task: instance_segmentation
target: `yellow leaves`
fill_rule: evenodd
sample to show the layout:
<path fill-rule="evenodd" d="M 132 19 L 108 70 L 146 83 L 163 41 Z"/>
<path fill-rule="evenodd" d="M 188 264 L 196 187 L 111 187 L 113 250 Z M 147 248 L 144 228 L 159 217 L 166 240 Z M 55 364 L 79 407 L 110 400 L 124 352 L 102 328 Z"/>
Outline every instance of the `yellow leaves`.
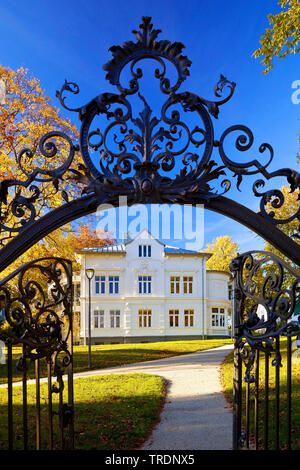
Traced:
<path fill-rule="evenodd" d="M 80 226 L 77 232 L 75 237 L 72 239 L 70 238 L 69 242 L 73 247 L 75 251 L 79 251 L 83 248 L 87 247 L 91 248 L 96 247 L 100 247 L 113 244 L 114 241 L 110 233 L 103 230 L 100 234 L 99 231 L 92 228 L 87 224 L 83 224 L 85 225 Z"/>
<path fill-rule="evenodd" d="M 262 73 L 267 74 L 273 67 L 273 59 L 276 55 L 279 59 L 283 58 L 292 53 L 298 53 L 300 50 L 299 44 L 300 40 L 300 4 L 299 0 L 279 0 L 278 4 L 279 4 L 282 10 L 280 13 L 274 15 L 270 14 L 268 16 L 269 23 L 271 27 L 266 29 L 260 40 L 261 47 L 254 52 L 253 56 L 257 58 L 261 56 L 264 58 L 261 62 L 265 67 Z"/>
<path fill-rule="evenodd" d="M 28 70 L 22 67 L 14 71 L 0 65 L 0 77 L 5 81 L 6 89 L 6 97 L 5 104 L 0 107 L 0 152 L 1 160 L 0 179 L 19 179 L 24 181 L 28 178 L 20 169 L 17 162 L 18 153 L 25 148 L 31 149 L 33 157 L 27 158 L 23 157 L 22 162 L 28 176 L 37 168 L 44 170 L 52 170 L 63 164 L 68 158 L 70 149 L 67 142 L 54 138 L 54 142 L 57 146 L 57 153 L 51 159 L 39 152 L 38 144 L 42 136 L 51 131 L 58 130 L 65 133 L 75 142 L 77 141 L 78 133 L 75 125 L 68 119 L 61 117 L 57 108 L 51 105 L 50 97 L 45 96 L 38 79 L 30 75 Z M 39 217 L 48 210 L 65 203 L 60 191 L 66 191 L 71 196 L 75 197 L 80 195 L 80 188 L 73 182 L 66 179 L 59 182 L 59 188 L 55 188 L 50 181 L 39 185 L 42 194 L 34 204 Z M 75 168 L 81 161 L 80 154 L 75 154 L 73 165 Z M 8 196 L 8 205 L 12 201 L 16 191 L 12 188 Z M 1 233 L 0 241 L 4 239 L 7 234 Z M 23 190 L 22 196 L 28 194 L 28 190 Z M 2 207 L 2 214 L 8 207 Z M 7 221 L 2 219 L 3 224 Z"/>
<path fill-rule="evenodd" d="M 61 257 L 72 261 L 74 271 L 79 271 L 81 267 L 76 258 L 75 252 L 85 247 L 99 247 L 113 244 L 114 242 L 109 232 L 104 232 L 101 238 L 97 237 L 100 235 L 90 225 L 85 224 L 74 230 L 70 224 L 66 224 L 65 226 L 53 232 L 32 247 L 21 256 L 11 265 L 5 270 L 1 272 L 1 278 L 5 277 L 19 267 L 28 262 L 34 259 L 45 257 Z M 33 275 L 39 276 L 40 272 L 35 272 Z"/>
<path fill-rule="evenodd" d="M 300 190 L 295 190 L 294 192 L 290 192 L 289 186 L 283 186 L 280 190 L 284 197 L 284 201 L 280 208 L 274 208 L 270 202 L 267 206 L 268 213 L 272 211 L 275 219 L 280 220 L 288 219 L 291 215 L 296 214 L 299 209 L 300 201 L 299 199 L 300 195 Z M 278 225 L 278 228 L 289 237 L 299 244 L 300 244 L 300 240 L 292 236 L 299 231 L 300 221 L 296 218 L 288 223 Z M 269 242 L 265 242 L 265 246 L 264 249 L 273 253 L 289 262 L 289 258 L 284 258 L 281 252 L 273 247 Z"/>
<path fill-rule="evenodd" d="M 229 271 L 229 266 L 232 259 L 236 257 L 239 249 L 239 246 L 234 242 L 233 242 L 231 237 L 227 235 L 218 237 L 214 240 L 212 244 L 207 244 L 204 252 L 212 253 L 213 255 L 207 262 L 207 268 L 213 270 Z"/>

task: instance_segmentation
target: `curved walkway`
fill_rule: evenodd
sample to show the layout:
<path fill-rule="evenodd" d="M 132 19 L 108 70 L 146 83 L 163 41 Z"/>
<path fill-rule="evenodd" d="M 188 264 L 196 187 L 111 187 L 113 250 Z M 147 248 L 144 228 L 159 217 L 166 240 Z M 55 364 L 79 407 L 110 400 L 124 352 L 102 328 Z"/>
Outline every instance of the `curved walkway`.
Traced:
<path fill-rule="evenodd" d="M 158 375 L 168 380 L 168 385 L 165 405 L 161 414 L 159 422 L 154 429 L 150 437 L 141 448 L 141 450 L 227 450 L 231 449 L 232 437 L 232 414 L 223 394 L 220 379 L 220 366 L 225 357 L 233 350 L 233 345 L 229 344 L 221 347 L 189 354 L 152 361 L 78 373 L 74 373 L 74 379 L 90 376 L 138 372 Z M 14 382 L 14 387 L 22 382 Z M 36 383 L 33 379 L 27 383 Z M 7 387 L 4 383 L 0 388 Z M 42 383 L 48 379 L 41 379 Z"/>
<path fill-rule="evenodd" d="M 233 348 L 230 344 L 222 347 L 169 358 L 95 371 L 74 374 L 74 378 L 113 373 L 125 373 L 140 372 L 158 375 L 166 379 L 168 383 L 166 402 L 160 417 L 160 421 L 154 429 L 150 437 L 140 449 L 145 450 L 231 450 L 232 438 L 232 414 L 223 394 L 220 379 L 220 364 Z"/>

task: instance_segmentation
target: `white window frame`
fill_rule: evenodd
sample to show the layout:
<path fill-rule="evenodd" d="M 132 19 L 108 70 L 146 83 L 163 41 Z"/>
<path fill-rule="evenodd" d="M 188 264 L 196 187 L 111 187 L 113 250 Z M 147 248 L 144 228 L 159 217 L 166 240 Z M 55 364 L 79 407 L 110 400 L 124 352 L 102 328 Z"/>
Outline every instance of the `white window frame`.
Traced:
<path fill-rule="evenodd" d="M 119 309 L 111 309 L 109 312 L 110 328 L 120 328 L 121 318 Z"/>
<path fill-rule="evenodd" d="M 172 328 L 178 328 L 179 326 L 179 309 L 169 309 L 169 327 Z"/>
<path fill-rule="evenodd" d="M 172 295 L 176 295 L 180 294 L 180 284 L 181 284 L 180 280 L 180 276 L 176 275 L 172 275 L 171 277 L 170 275 L 170 294 Z M 173 293 L 172 291 L 173 289 Z"/>
<path fill-rule="evenodd" d="M 141 258 L 150 258 L 152 255 L 152 246 L 148 244 L 140 244 L 138 247 L 138 257 Z"/>
<path fill-rule="evenodd" d="M 183 294 L 185 295 L 189 295 L 193 294 L 193 280 L 194 280 L 193 276 L 188 275 L 184 275 L 183 278 Z M 185 291 L 186 289 L 186 293 Z"/>
<path fill-rule="evenodd" d="M 146 275 L 138 275 L 138 294 L 141 295 L 150 295 L 152 292 L 152 276 Z"/>
<path fill-rule="evenodd" d="M 103 309 L 95 309 L 94 312 L 94 329 L 101 329 L 105 328 L 105 313 Z"/>
<path fill-rule="evenodd" d="M 139 309 L 138 314 L 139 328 L 151 328 L 152 326 L 152 310 L 150 309 Z"/>
<path fill-rule="evenodd" d="M 102 275 L 96 275 L 95 278 L 95 295 L 104 295 L 106 291 L 106 277 Z M 99 292 L 96 291 L 98 290 Z"/>
<path fill-rule="evenodd" d="M 184 312 L 184 326 L 189 328 L 193 328 L 195 325 L 195 318 L 194 309 L 185 309 Z M 187 323 L 186 321 L 187 319 Z"/>
<path fill-rule="evenodd" d="M 118 295 L 120 292 L 120 276 L 118 275 L 109 275 L 108 278 L 108 295 Z M 112 293 L 111 290 L 111 285 L 112 287 Z"/>
<path fill-rule="evenodd" d="M 212 307 L 211 320 L 211 327 L 214 328 L 218 328 L 225 329 L 226 327 L 226 312 L 224 307 Z"/>

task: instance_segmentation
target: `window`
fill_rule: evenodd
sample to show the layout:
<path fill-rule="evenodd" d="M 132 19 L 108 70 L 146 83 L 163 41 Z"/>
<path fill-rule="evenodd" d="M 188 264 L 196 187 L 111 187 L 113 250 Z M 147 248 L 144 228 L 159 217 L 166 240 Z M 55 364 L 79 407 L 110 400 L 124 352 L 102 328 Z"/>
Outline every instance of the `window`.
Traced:
<path fill-rule="evenodd" d="M 188 310 L 184 310 L 184 326 L 187 327 L 194 327 L 194 310 L 192 309 L 186 309 Z"/>
<path fill-rule="evenodd" d="M 104 310 L 94 310 L 94 328 L 104 328 Z"/>
<path fill-rule="evenodd" d="M 80 284 L 76 284 L 74 285 L 73 283 L 74 289 L 74 291 L 73 292 L 75 305 L 80 305 Z"/>
<path fill-rule="evenodd" d="M 186 294 L 191 294 L 193 291 L 193 277 L 183 277 L 183 293 Z"/>
<path fill-rule="evenodd" d="M 139 257 L 151 257 L 151 245 L 139 245 Z"/>
<path fill-rule="evenodd" d="M 151 276 L 140 276 L 138 277 L 138 281 L 139 287 L 138 285 L 139 293 L 140 294 L 150 294 L 151 292 Z"/>
<path fill-rule="evenodd" d="M 150 310 L 139 310 L 138 315 L 139 313 L 139 326 L 140 328 L 145 327 L 143 328 L 149 327 L 149 328 L 151 327 L 151 323 L 152 311 Z"/>
<path fill-rule="evenodd" d="M 223 308 L 212 308 L 211 326 L 214 327 L 225 327 L 225 309 Z"/>
<path fill-rule="evenodd" d="M 170 281 L 170 293 L 173 294 L 179 294 L 180 292 L 180 277 L 178 276 L 171 276 Z"/>
<path fill-rule="evenodd" d="M 110 327 L 113 328 L 120 328 L 120 310 L 110 310 Z"/>
<path fill-rule="evenodd" d="M 232 300 L 233 298 L 233 287 L 232 285 L 228 285 L 228 296 L 229 300 Z"/>
<path fill-rule="evenodd" d="M 119 276 L 109 276 L 109 294 L 118 294 L 119 292 Z"/>
<path fill-rule="evenodd" d="M 95 290 L 96 294 L 104 294 L 105 292 L 105 276 L 95 276 Z"/>
<path fill-rule="evenodd" d="M 221 308 L 220 310 L 219 319 L 220 327 L 225 327 L 225 310 Z"/>
<path fill-rule="evenodd" d="M 172 327 L 179 327 L 179 310 L 169 310 L 169 326 Z"/>

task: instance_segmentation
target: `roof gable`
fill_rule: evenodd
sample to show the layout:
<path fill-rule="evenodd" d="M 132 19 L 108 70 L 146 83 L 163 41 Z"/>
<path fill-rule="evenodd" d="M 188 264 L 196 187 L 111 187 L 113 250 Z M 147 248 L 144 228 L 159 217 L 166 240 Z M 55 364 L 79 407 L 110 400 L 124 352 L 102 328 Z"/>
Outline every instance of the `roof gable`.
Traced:
<path fill-rule="evenodd" d="M 127 246 L 135 242 L 137 243 L 140 242 L 150 241 L 158 244 L 163 247 L 164 253 L 168 255 L 182 255 L 180 256 L 189 255 L 189 256 L 193 255 L 210 258 L 213 255 L 210 253 L 193 250 L 188 250 L 184 248 L 177 247 L 164 244 L 152 235 L 147 229 L 143 229 L 135 238 L 129 240 L 124 243 L 114 245 L 110 245 L 105 247 L 92 248 L 86 247 L 79 251 L 79 253 L 91 253 L 114 254 L 123 254 L 127 252 Z"/>

